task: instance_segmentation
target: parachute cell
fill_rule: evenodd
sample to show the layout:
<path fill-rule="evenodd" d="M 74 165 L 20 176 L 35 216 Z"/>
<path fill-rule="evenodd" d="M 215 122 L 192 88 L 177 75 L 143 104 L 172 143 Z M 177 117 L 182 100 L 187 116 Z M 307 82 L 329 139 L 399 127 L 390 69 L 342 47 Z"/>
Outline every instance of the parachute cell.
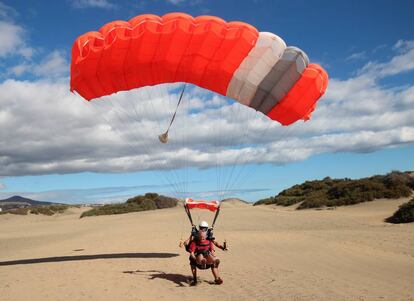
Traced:
<path fill-rule="evenodd" d="M 311 64 L 303 51 L 294 47 L 287 47 L 284 41 L 276 35 L 268 32 L 259 32 L 251 25 L 241 22 L 227 22 L 214 16 L 200 16 L 195 18 L 184 13 L 171 13 L 161 17 L 154 15 L 139 15 L 128 21 L 116 21 L 106 24 L 97 32 L 89 32 L 79 37 L 75 42 L 72 49 L 71 80 L 71 91 L 75 91 L 88 100 L 126 90 L 165 83 L 184 82 L 193 84 L 229 97 L 260 112 L 285 125 L 290 124 L 300 119 L 308 119 L 318 100 L 326 90 L 328 79 L 327 73 L 319 65 Z"/>
<path fill-rule="evenodd" d="M 201 209 L 206 209 L 214 212 L 217 211 L 220 206 L 220 203 L 217 201 L 202 201 L 200 200 L 196 201 L 190 198 L 187 198 L 185 201 L 185 205 L 188 209 L 192 209 L 196 208 Z"/>

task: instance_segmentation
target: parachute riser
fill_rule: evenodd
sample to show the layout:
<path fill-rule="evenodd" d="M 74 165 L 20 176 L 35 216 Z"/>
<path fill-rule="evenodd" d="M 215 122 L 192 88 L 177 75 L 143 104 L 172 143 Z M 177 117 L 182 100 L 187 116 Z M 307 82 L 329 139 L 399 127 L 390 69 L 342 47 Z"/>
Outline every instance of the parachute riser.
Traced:
<path fill-rule="evenodd" d="M 185 203 L 184 208 L 184 209 L 187 215 L 192 227 L 195 228 L 197 227 L 195 226 L 192 218 L 191 213 L 189 209 Z M 215 225 L 215 223 L 218 217 L 220 212 L 220 208 L 221 204 L 220 204 L 217 209 L 211 226 L 210 229 L 213 230 Z"/>
<path fill-rule="evenodd" d="M 195 226 L 192 219 L 191 213 L 188 207 L 186 206 L 188 205 L 184 205 L 184 208 L 186 213 L 188 217 L 192 227 L 194 228 Z"/>
<path fill-rule="evenodd" d="M 216 221 L 218 217 L 219 216 L 221 203 L 220 204 L 217 209 L 214 217 L 213 222 L 211 226 L 211 229 L 214 229 L 214 226 Z"/>
<path fill-rule="evenodd" d="M 169 125 L 166 131 L 158 136 L 160 142 L 165 144 L 168 143 L 168 133 L 175 119 L 177 112 L 182 100 L 185 90 L 187 84 L 185 83 L 181 92 L 176 108 Z"/>

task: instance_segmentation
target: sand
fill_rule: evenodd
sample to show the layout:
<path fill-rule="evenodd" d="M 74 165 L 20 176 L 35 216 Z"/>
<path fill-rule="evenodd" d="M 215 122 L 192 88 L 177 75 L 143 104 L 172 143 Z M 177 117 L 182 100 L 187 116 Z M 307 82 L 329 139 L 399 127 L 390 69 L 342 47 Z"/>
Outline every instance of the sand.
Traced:
<path fill-rule="evenodd" d="M 85 208 L 77 209 L 55 216 L 26 216 L 0 215 L 0 300 L 239 300 L 414 300 L 414 224 L 394 225 L 384 223 L 383 219 L 393 213 L 406 199 L 396 200 L 382 200 L 329 210 L 314 210 L 294 211 L 294 207 L 259 206 L 255 207 L 235 202 L 223 205 L 222 213 L 217 223 L 215 233 L 218 241 L 226 239 L 230 248 L 228 252 L 217 251 L 222 261 L 220 269 L 224 284 L 220 286 L 212 284 L 213 278 L 210 271 L 199 271 L 200 284 L 194 288 L 189 285 L 190 272 L 187 253 L 178 247 L 179 238 L 189 235 L 189 223 L 183 209 L 177 208 L 109 216 L 92 217 L 79 219 L 79 215 Z M 196 221 L 206 218 L 210 223 L 213 215 L 199 210 L 193 212 Z"/>

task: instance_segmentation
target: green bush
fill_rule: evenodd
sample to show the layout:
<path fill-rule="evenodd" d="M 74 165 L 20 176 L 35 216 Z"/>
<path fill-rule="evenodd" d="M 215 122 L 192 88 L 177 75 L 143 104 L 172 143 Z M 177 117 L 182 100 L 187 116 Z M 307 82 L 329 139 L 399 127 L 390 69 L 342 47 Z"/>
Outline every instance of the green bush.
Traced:
<path fill-rule="evenodd" d="M 398 210 L 390 217 L 389 217 L 384 221 L 391 223 L 409 223 L 414 222 L 414 198 L 408 202 L 400 206 Z"/>
<path fill-rule="evenodd" d="M 327 177 L 322 180 L 311 181 L 307 181 L 299 185 L 295 185 L 290 188 L 284 190 L 275 196 L 260 200 L 253 205 L 268 204 L 274 204 L 282 206 L 288 206 L 300 203 L 298 209 L 340 206 L 347 205 L 351 205 L 363 202 L 372 201 L 379 198 L 397 198 L 411 196 L 414 185 L 414 174 L 411 172 L 399 172 L 395 171 L 384 176 L 378 175 L 368 178 L 353 180 L 347 178 L 343 179 L 332 179 Z"/>
<path fill-rule="evenodd" d="M 46 206 L 30 207 L 30 213 L 33 214 L 39 214 L 51 216 L 57 213 L 62 213 L 70 207 L 67 205 L 48 205 Z"/>
<path fill-rule="evenodd" d="M 147 193 L 144 195 L 138 196 L 128 199 L 125 203 L 117 204 L 113 204 L 96 207 L 81 214 L 80 218 L 81 217 L 103 215 L 120 214 L 134 212 L 167 208 L 174 207 L 177 205 L 177 200 L 175 199 L 153 193 Z"/>
<path fill-rule="evenodd" d="M 29 209 L 28 207 L 23 207 L 25 208 L 20 208 L 12 209 L 5 211 L 4 212 L 4 213 L 8 213 L 18 215 L 28 215 Z"/>

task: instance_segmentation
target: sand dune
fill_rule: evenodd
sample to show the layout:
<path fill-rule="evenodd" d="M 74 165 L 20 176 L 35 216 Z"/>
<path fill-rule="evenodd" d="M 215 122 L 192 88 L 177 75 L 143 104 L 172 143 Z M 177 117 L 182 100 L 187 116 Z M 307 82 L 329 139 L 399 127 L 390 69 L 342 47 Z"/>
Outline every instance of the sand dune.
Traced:
<path fill-rule="evenodd" d="M 228 239 L 230 250 L 226 252 L 218 251 L 222 260 L 221 272 L 225 284 L 217 286 L 210 283 L 213 279 L 209 271 L 199 272 L 201 284 L 194 288 L 188 285 L 189 270 L 187 253 L 178 247 L 179 239 L 188 235 L 189 223 L 183 209 L 177 208 L 120 215 L 93 217 L 78 219 L 82 209 L 73 209 L 64 214 L 50 217 L 44 216 L 22 216 L 0 215 L 0 300 L 9 300 L 235 300 L 414 300 L 414 224 L 392 225 L 384 223 L 383 219 L 395 211 L 404 200 L 381 200 L 373 202 L 338 208 L 334 210 L 310 210 L 300 211 L 272 206 L 249 206 L 232 202 L 224 206 L 216 226 L 216 236 L 218 240 Z M 210 222 L 213 214 L 194 210 L 195 221 L 206 219 Z"/>

